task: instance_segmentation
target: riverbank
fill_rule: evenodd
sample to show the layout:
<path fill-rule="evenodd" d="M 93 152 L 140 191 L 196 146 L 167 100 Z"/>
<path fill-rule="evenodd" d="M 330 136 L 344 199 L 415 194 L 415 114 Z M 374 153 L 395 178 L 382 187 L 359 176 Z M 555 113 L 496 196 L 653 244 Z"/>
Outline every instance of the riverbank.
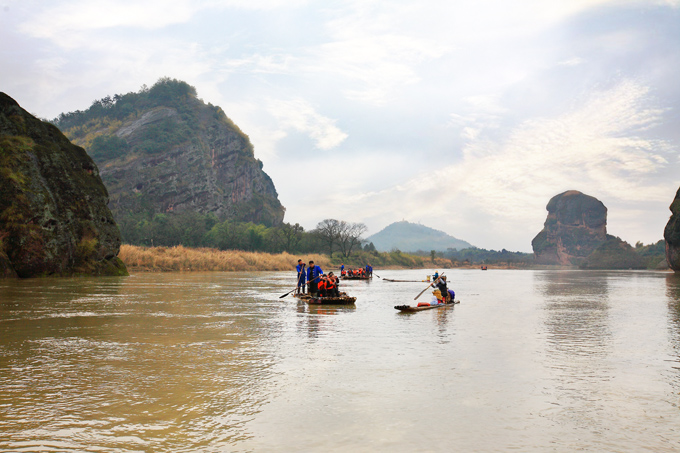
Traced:
<path fill-rule="evenodd" d="M 330 266 L 330 260 L 326 256 L 318 254 L 311 254 L 302 256 L 292 255 L 288 253 L 274 254 L 233 250 L 224 251 L 208 248 L 191 248 L 182 246 L 168 247 L 143 247 L 123 244 L 118 256 L 126 265 L 129 272 L 186 272 L 209 271 L 274 271 L 289 270 L 295 266 L 299 257 L 307 261 L 312 260 L 323 268 Z"/>
<path fill-rule="evenodd" d="M 342 263 L 347 267 L 362 267 L 369 263 L 376 269 L 388 270 L 411 269 L 422 269 L 479 268 L 478 264 L 455 262 L 437 256 L 434 261 L 420 256 L 397 252 L 359 252 L 353 255 L 350 260 L 343 260 L 335 255 L 332 260 L 325 254 L 305 254 L 295 255 L 285 252 L 277 254 L 236 250 L 221 250 L 209 248 L 193 248 L 181 246 L 169 247 L 143 247 L 123 244 L 118 256 L 125 264 L 130 272 L 189 272 L 212 271 L 280 271 L 293 269 L 300 257 L 306 262 L 313 260 L 325 270 L 338 269 Z M 489 265 L 489 269 L 526 269 L 526 267 L 505 263 Z"/>

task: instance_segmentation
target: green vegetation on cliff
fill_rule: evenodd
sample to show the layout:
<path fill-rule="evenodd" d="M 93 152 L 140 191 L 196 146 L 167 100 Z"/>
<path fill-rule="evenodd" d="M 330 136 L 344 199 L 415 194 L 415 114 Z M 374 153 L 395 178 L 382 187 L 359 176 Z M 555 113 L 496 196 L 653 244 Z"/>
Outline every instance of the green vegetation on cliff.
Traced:
<path fill-rule="evenodd" d="M 140 91 L 106 97 L 95 101 L 87 110 L 61 114 L 53 121 L 74 143 L 85 148 L 99 166 L 102 178 L 110 194 L 110 207 L 126 238 L 136 233 L 126 229 L 142 220 L 150 221 L 158 214 L 172 216 L 179 213 L 215 214 L 220 221 L 249 222 L 271 226 L 282 223 L 285 210 L 280 202 L 272 180 L 263 170 L 263 163 L 255 158 L 253 147 L 248 137 L 217 107 L 198 99 L 195 88 L 185 82 L 163 77 L 150 88 L 144 86 Z"/>
<path fill-rule="evenodd" d="M 150 154 L 158 153 L 185 142 L 191 138 L 192 131 L 202 126 L 202 114 L 196 102 L 197 93 L 194 87 L 182 81 L 166 77 L 159 79 L 150 89 L 145 85 L 137 92 L 108 96 L 94 101 L 88 109 L 61 114 L 52 121 L 68 138 L 87 149 L 92 156 L 100 162 L 116 158 L 134 151 Z M 137 119 L 147 112 L 161 107 L 176 109 L 179 114 L 178 118 L 164 118 L 146 128 L 138 139 L 139 143 L 133 147 L 125 139 L 113 134 L 127 121 Z M 221 108 L 208 104 L 209 114 L 233 128 L 247 141 L 248 137 L 228 118 Z M 253 147 L 249 146 L 250 155 L 253 156 Z"/>
<path fill-rule="evenodd" d="M 83 274 L 94 275 L 126 275 L 125 267 L 117 257 L 120 245 L 120 233 L 107 206 L 108 195 L 93 161 L 82 148 L 74 145 L 53 125 L 39 120 L 28 113 L 6 94 L 0 94 L 0 276 L 34 277 L 38 276 Z"/>

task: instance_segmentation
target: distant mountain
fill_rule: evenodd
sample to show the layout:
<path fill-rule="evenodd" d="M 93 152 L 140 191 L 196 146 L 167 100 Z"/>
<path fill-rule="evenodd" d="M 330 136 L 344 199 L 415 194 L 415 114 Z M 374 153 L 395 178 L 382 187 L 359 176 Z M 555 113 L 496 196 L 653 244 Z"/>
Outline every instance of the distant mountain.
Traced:
<path fill-rule="evenodd" d="M 366 238 L 366 242 L 372 242 L 378 251 L 390 251 L 393 249 L 398 249 L 404 252 L 428 251 L 432 250 L 441 251 L 445 251 L 449 248 L 460 250 L 472 247 L 470 243 L 451 236 L 443 232 L 420 224 L 416 224 L 405 221 L 392 223 L 379 232 Z"/>

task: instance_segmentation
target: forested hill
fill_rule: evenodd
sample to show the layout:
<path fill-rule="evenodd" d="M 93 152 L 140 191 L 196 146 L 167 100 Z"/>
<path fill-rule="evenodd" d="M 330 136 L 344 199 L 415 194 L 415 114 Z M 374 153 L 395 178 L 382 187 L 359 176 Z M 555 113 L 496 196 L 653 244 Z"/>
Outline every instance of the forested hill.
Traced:
<path fill-rule="evenodd" d="M 430 228 L 426 226 L 405 221 L 392 223 L 379 232 L 367 238 L 366 241 L 373 243 L 377 250 L 382 251 L 388 251 L 396 249 L 406 252 L 429 251 L 433 250 L 440 251 L 446 251 L 450 248 L 459 250 L 473 247 L 470 243 L 456 238 L 449 235 L 444 232 Z"/>
<path fill-rule="evenodd" d="M 145 86 L 139 91 L 95 100 L 87 110 L 60 114 L 53 122 L 72 142 L 85 148 L 97 164 L 111 199 L 109 206 L 119 223 L 128 224 L 131 217 L 137 222 L 160 213 L 188 213 L 209 214 L 238 221 L 277 225 L 282 222 L 285 210 L 280 202 L 272 180 L 262 169 L 262 162 L 255 158 L 253 147 L 248 138 L 226 115 L 221 108 L 205 103 L 197 97 L 195 88 L 182 81 L 163 77 L 149 89 Z"/>

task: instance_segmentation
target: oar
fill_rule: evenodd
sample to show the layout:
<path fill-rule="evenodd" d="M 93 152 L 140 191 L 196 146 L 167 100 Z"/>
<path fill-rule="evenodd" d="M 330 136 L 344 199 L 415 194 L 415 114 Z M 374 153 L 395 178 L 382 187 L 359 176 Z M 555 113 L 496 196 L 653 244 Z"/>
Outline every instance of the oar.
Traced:
<path fill-rule="evenodd" d="M 377 276 L 377 277 L 382 279 L 383 278 L 378 275 L 374 273 L 371 274 L 376 276 Z"/>
<path fill-rule="evenodd" d="M 297 285 L 294 289 L 286 293 L 279 297 L 279 298 L 283 298 L 290 294 L 291 292 L 295 291 L 296 288 L 297 290 Z M 317 279 L 322 275 L 320 273 L 320 275 L 309 281 L 308 283 Z M 299 280 L 298 281 L 299 283 Z"/>
<path fill-rule="evenodd" d="M 303 265 L 303 267 L 298 278 L 296 287 L 292 290 L 279 297 L 279 298 L 283 298 L 290 294 L 292 292 L 296 290 L 299 286 L 301 277 L 302 277 L 305 267 L 305 265 Z"/>
<path fill-rule="evenodd" d="M 442 273 L 435 281 L 430 284 L 413 299 L 416 300 L 422 295 L 422 294 L 439 281 L 439 280 L 444 274 L 444 272 L 442 272 Z"/>

